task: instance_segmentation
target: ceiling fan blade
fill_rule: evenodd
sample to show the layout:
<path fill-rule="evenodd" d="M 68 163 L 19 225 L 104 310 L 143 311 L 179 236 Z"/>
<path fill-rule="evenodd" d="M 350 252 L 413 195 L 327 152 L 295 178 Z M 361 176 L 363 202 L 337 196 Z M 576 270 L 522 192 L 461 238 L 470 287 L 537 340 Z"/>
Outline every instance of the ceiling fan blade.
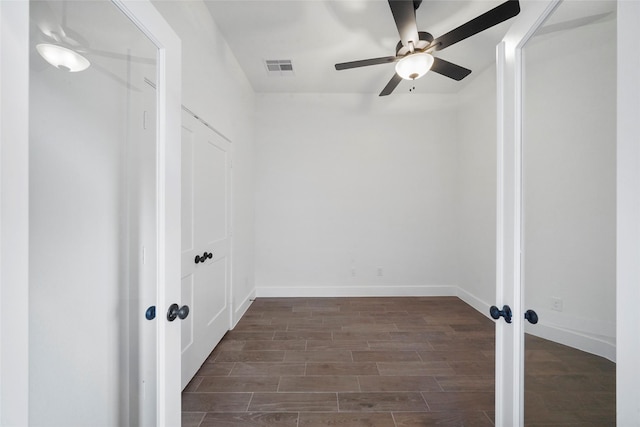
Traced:
<path fill-rule="evenodd" d="M 408 47 L 410 41 L 415 46 L 419 40 L 417 25 L 416 21 L 415 4 L 413 0 L 388 0 L 396 26 L 398 30 L 403 46 Z"/>
<path fill-rule="evenodd" d="M 398 85 L 402 80 L 402 77 L 401 77 L 396 73 L 381 92 L 378 96 L 386 96 L 392 93 L 393 91 Z"/>
<path fill-rule="evenodd" d="M 434 57 L 434 62 L 430 70 L 437 73 L 455 80 L 459 81 L 461 80 L 471 73 L 471 70 L 439 58 Z"/>
<path fill-rule="evenodd" d="M 436 46 L 434 50 L 441 50 L 456 43 L 509 19 L 517 15 L 520 11 L 519 0 L 508 0 L 508 1 L 481 15 L 445 34 L 439 37 L 433 41 L 432 46 Z"/>
<path fill-rule="evenodd" d="M 368 59 L 335 64 L 336 70 L 341 70 L 362 67 L 366 66 L 382 64 L 395 62 L 401 59 L 394 56 L 389 57 L 374 58 Z"/>

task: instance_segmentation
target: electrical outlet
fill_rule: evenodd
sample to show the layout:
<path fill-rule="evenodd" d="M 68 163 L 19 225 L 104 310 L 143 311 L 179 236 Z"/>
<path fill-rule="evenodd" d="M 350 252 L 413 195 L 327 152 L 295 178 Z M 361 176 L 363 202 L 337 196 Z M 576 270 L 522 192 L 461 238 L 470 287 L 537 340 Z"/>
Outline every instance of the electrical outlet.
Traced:
<path fill-rule="evenodd" d="M 559 312 L 563 311 L 563 300 L 559 298 L 553 297 L 551 299 L 551 309 Z"/>
<path fill-rule="evenodd" d="M 356 271 L 355 267 L 352 267 L 351 270 L 351 276 L 354 277 L 356 276 Z"/>
<path fill-rule="evenodd" d="M 377 270 L 377 276 L 382 277 L 383 275 L 383 269 L 382 267 L 378 267 Z"/>

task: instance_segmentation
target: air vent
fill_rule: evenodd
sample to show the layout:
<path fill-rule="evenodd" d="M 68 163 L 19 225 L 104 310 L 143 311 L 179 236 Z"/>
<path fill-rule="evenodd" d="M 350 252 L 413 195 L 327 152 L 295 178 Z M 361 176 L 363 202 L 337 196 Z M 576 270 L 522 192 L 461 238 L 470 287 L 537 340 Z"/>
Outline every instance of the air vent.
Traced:
<path fill-rule="evenodd" d="M 291 60 L 265 60 L 265 64 L 269 75 L 278 76 L 290 76 L 294 75 L 293 67 Z"/>

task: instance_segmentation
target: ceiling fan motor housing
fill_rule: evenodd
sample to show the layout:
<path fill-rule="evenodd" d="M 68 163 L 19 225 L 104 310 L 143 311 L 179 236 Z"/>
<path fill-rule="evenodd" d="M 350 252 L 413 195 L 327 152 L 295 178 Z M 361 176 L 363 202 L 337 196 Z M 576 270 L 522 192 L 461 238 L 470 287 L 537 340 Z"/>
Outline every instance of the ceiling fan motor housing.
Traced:
<path fill-rule="evenodd" d="M 414 48 L 415 51 L 423 51 L 430 46 L 434 39 L 434 38 L 430 33 L 421 31 L 418 33 L 419 37 L 419 41 Z M 409 46 L 404 46 L 400 40 L 396 47 L 396 56 L 400 57 L 406 55 L 411 52 Z"/>

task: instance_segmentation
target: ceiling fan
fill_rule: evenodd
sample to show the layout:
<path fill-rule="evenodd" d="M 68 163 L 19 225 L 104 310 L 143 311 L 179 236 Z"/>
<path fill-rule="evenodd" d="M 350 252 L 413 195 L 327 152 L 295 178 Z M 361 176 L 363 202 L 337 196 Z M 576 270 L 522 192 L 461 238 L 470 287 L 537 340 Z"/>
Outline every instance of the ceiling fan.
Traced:
<path fill-rule="evenodd" d="M 388 63 L 396 63 L 396 73 L 378 96 L 390 95 L 402 79 L 413 80 L 420 78 L 430 70 L 458 81 L 470 74 L 471 70 L 433 56 L 433 52 L 442 50 L 456 43 L 505 21 L 517 15 L 520 11 L 519 0 L 509 0 L 502 4 L 435 39 L 430 33 L 417 30 L 416 11 L 423 0 L 388 0 L 393 17 L 401 39 L 396 48 L 396 55 L 392 56 L 339 63 L 335 65 L 336 70 L 341 70 Z"/>

